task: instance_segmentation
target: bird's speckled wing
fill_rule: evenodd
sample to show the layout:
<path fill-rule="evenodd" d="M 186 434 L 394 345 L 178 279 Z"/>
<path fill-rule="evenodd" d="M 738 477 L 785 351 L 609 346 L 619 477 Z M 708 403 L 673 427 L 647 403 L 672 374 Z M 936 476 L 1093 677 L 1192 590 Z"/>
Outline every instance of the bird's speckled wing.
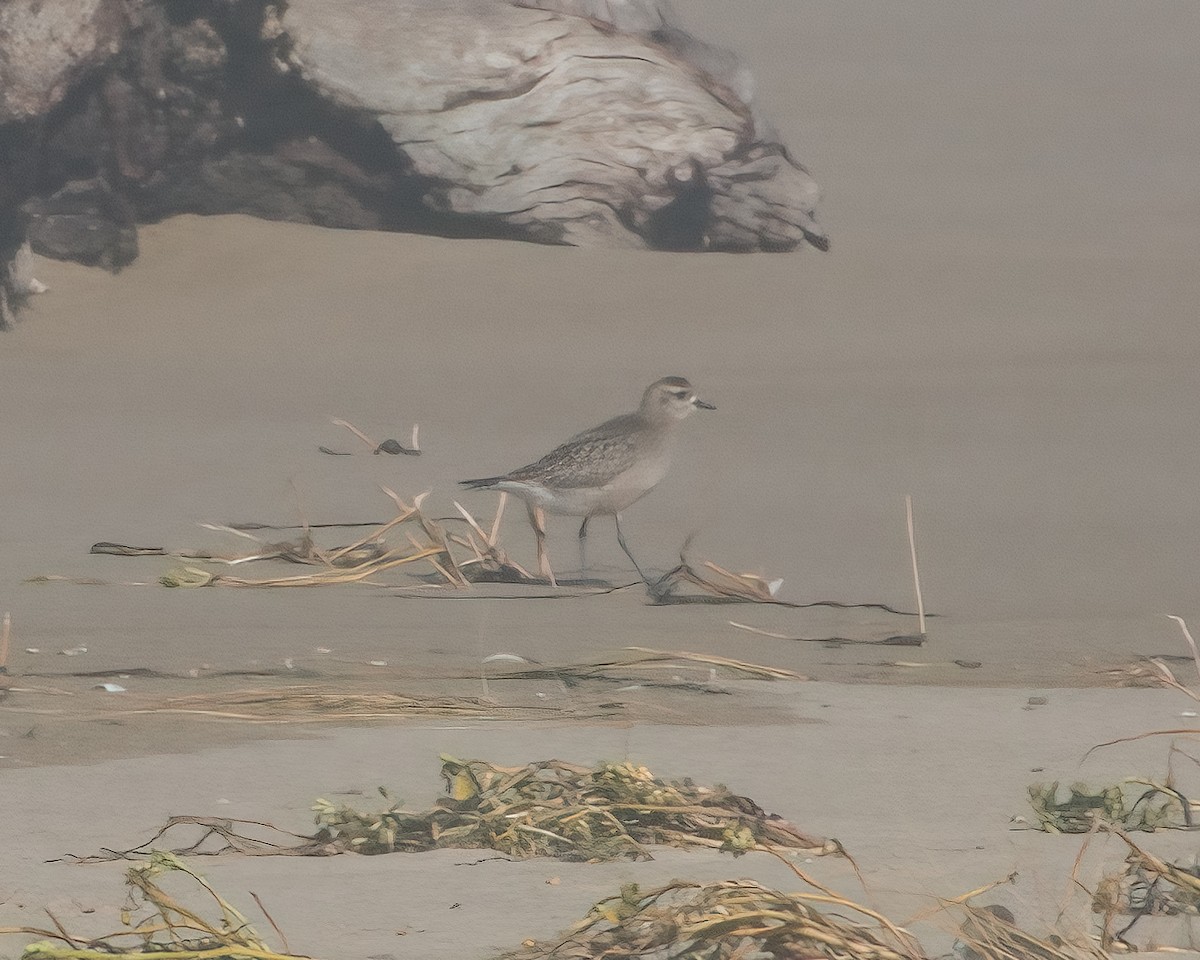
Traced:
<path fill-rule="evenodd" d="M 639 439 L 645 428 L 634 413 L 615 418 L 575 436 L 534 463 L 510 472 L 504 479 L 534 482 L 553 488 L 564 489 L 603 486 L 634 465 L 639 455 Z"/>

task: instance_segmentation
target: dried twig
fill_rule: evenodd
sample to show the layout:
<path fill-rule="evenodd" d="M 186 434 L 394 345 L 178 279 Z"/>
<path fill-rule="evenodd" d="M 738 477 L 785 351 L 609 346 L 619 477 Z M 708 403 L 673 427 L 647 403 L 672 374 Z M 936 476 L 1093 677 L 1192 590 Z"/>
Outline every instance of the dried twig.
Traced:
<path fill-rule="evenodd" d="M 759 635 L 781 640 L 846 645 L 920 646 L 924 644 L 924 636 L 911 634 L 895 635 L 877 639 L 852 638 L 839 636 L 817 637 L 801 637 L 767 631 L 734 621 L 727 621 L 731 626 Z"/>
<path fill-rule="evenodd" d="M 923 637 L 926 632 L 925 614 L 918 567 L 913 516 L 912 495 L 905 495 L 907 527 L 914 585 L 918 611 L 919 632 Z"/>
<path fill-rule="evenodd" d="M 11 623 L 11 613 L 6 611 L 4 615 L 2 627 L 0 627 L 0 675 L 7 673 L 7 664 L 10 647 Z"/>

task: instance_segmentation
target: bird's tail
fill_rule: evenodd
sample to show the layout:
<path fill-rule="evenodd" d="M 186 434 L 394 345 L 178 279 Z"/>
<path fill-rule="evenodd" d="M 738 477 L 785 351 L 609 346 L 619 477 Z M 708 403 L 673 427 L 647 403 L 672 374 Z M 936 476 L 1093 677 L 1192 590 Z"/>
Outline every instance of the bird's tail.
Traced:
<path fill-rule="evenodd" d="M 488 478 L 471 479 L 460 481 L 460 484 L 472 489 L 485 489 L 493 486 L 505 478 L 497 476 Z"/>

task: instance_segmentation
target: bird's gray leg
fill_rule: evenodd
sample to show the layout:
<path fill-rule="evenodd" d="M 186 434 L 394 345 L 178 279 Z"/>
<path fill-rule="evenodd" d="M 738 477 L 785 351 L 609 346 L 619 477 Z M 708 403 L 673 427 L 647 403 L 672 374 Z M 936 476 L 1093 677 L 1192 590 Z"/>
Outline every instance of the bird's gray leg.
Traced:
<path fill-rule="evenodd" d="M 615 513 L 614 517 L 618 542 L 623 551 L 633 564 L 640 578 L 646 583 L 648 587 L 652 585 L 633 556 L 626 543 L 621 529 L 619 513 Z"/>
<path fill-rule="evenodd" d="M 546 551 L 545 542 L 546 535 L 545 526 L 545 514 L 543 508 L 528 503 L 528 511 L 530 522 L 535 534 L 539 571 L 541 575 L 547 579 L 552 587 L 557 587 L 557 582 L 550 565 Z"/>
<path fill-rule="evenodd" d="M 586 551 L 587 529 L 590 518 L 589 516 L 585 516 L 582 521 L 578 534 L 581 570 L 581 579 L 587 580 L 587 566 Z"/>

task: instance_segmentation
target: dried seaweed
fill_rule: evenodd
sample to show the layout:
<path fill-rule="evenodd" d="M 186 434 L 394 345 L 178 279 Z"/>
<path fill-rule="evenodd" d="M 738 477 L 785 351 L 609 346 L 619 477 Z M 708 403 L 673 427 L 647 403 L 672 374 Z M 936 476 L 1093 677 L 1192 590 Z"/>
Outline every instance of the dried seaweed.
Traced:
<path fill-rule="evenodd" d="M 20 960 L 105 960 L 114 956 L 157 958 L 167 957 L 178 960 L 292 960 L 293 954 L 275 952 L 253 928 L 244 914 L 217 893 L 205 879 L 173 854 L 157 851 L 149 856 L 149 862 L 132 867 L 125 875 L 132 906 L 122 913 L 124 929 L 101 937 L 86 939 L 71 936 L 49 911 L 55 930 L 25 926 L 0 928 L 0 934 L 25 934 L 43 938 L 25 947 Z M 183 874 L 215 901 L 220 917 L 212 921 L 162 888 L 159 881 L 164 874 Z M 286 941 L 264 908 L 263 912 L 284 942 L 284 951 L 289 950 Z M 143 917 L 135 919 L 134 914 L 144 911 Z"/>
<path fill-rule="evenodd" d="M 382 543 L 377 541 L 324 551 L 318 549 L 310 535 L 306 534 L 294 540 L 277 542 L 264 542 L 253 553 L 229 555 L 206 551 L 168 550 L 163 547 L 139 547 L 105 541 L 93 544 L 89 551 L 92 555 L 105 555 L 126 557 L 143 556 L 161 556 L 234 565 L 248 562 L 279 560 L 296 564 L 325 565 L 347 568 L 380 559 L 386 551 Z M 332 562 L 326 558 L 330 555 L 334 556 Z"/>
<path fill-rule="evenodd" d="M 1115 834 L 1125 842 L 1129 850 L 1122 869 L 1103 878 L 1097 886 L 1092 899 L 1092 911 L 1103 916 L 1101 942 L 1106 948 L 1116 944 L 1129 947 L 1126 937 L 1141 918 L 1151 916 L 1200 914 L 1200 867 L 1168 862 L 1142 849 L 1121 828 L 1109 827 L 1107 831 Z M 1117 930 L 1117 916 L 1129 916 L 1133 918 Z"/>
<path fill-rule="evenodd" d="M 961 960 L 1109 960 L 1107 953 L 1089 940 L 1071 942 L 1056 933 L 1040 939 L 1018 927 L 1011 912 L 1003 907 L 992 905 L 977 907 L 968 903 L 960 903 L 959 907 L 966 915 L 959 929 L 956 953 Z"/>
<path fill-rule="evenodd" d="M 264 724 L 328 723 L 421 716 L 452 716 L 483 720 L 593 719 L 612 715 L 617 708 L 604 705 L 594 708 L 578 705 L 536 704 L 525 706 L 506 706 L 482 698 L 462 696 L 409 695 L 392 692 L 353 692 L 325 689 L 311 685 L 291 685 L 280 688 L 226 691 L 171 697 L 130 709 L 106 712 L 105 716 L 171 713 Z"/>
<path fill-rule="evenodd" d="M 683 651 L 665 651 L 635 646 L 624 648 L 632 654 L 628 656 L 607 658 L 589 663 L 552 666 L 543 665 L 513 669 L 495 675 L 496 679 L 558 679 L 570 685 L 586 680 L 605 680 L 615 682 L 626 682 L 642 678 L 630 675 L 631 671 L 653 667 L 688 664 L 708 666 L 711 670 L 722 668 L 742 676 L 766 680 L 783 679 L 797 681 L 808 680 L 806 676 L 787 669 L 767 666 L 719 656 Z"/>
<path fill-rule="evenodd" d="M 1174 787 L 1139 778 L 1128 778 L 1115 784 L 1094 790 L 1081 783 L 1072 784 L 1063 798 L 1058 782 L 1030 785 L 1028 789 L 1030 803 L 1036 819 L 1032 825 L 1046 832 L 1079 834 L 1092 832 L 1098 824 L 1114 825 L 1132 831 L 1152 831 L 1158 829 L 1187 829 L 1193 827 L 1193 804 Z"/>
<path fill-rule="evenodd" d="M 441 767 L 447 794 L 429 811 L 409 811 L 381 789 L 389 804 L 384 810 L 365 811 L 319 798 L 313 805 L 318 831 L 309 837 L 291 834 L 260 822 L 176 816 L 148 841 L 126 851 L 105 851 L 86 860 L 137 858 L 175 827 L 202 826 L 201 838 L 173 851 L 180 854 L 328 855 L 347 852 L 367 854 L 422 851 L 445 847 L 491 849 L 516 858 L 543 856 L 575 861 L 651 859 L 648 845 L 701 846 L 740 854 L 752 850 L 789 849 L 812 855 L 845 854 L 838 842 L 814 837 L 722 786 L 704 787 L 688 781 L 668 782 L 631 763 L 607 763 L 590 768 L 553 760 L 508 768 L 477 760 L 465 761 L 446 756 Z M 219 841 L 216 849 L 203 846 L 213 838 Z"/>
<path fill-rule="evenodd" d="M 399 509 L 396 516 L 349 545 L 327 549 L 316 548 L 307 530 L 299 540 L 280 544 L 259 544 L 259 548 L 251 553 L 230 557 L 203 557 L 208 560 L 233 565 L 261 559 L 281 559 L 317 566 L 316 572 L 297 576 L 252 579 L 232 576 L 190 566 L 174 570 L 159 579 L 167 587 L 204 587 L 217 585 L 240 587 L 304 587 L 362 582 L 397 567 L 424 561 L 450 586 L 464 586 L 466 582 L 453 556 L 441 525 L 425 516 L 420 509 L 424 494 L 407 503 L 385 486 L 384 491 Z M 401 547 L 386 547 L 386 535 L 402 527 L 406 541 Z M 245 531 L 232 531 L 241 536 L 258 541 Z M 412 535 L 415 526 L 423 536 L 423 541 Z"/>
<path fill-rule="evenodd" d="M 820 910 L 813 904 L 829 904 L 875 916 L 872 912 L 840 897 L 821 894 L 783 893 L 747 879 L 704 884 L 677 881 L 646 891 L 631 883 L 623 886 L 619 894 L 596 903 L 588 915 L 566 933 L 549 941 L 526 941 L 519 950 L 504 954 L 504 960 L 572 960 L 653 958 L 657 960 L 707 960 L 825 958 L 837 960 L 923 960 L 926 956 L 901 930 L 851 921 Z"/>

